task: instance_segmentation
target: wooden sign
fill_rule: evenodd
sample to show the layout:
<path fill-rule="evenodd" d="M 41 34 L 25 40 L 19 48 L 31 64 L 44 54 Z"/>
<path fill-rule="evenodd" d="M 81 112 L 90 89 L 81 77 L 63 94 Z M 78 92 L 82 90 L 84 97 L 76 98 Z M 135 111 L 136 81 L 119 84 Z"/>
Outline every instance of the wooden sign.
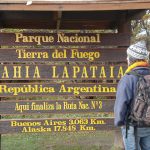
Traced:
<path fill-rule="evenodd" d="M 102 48 L 93 49 L 89 48 L 90 49 L 73 48 L 67 49 L 69 48 L 59 49 L 61 48 L 49 49 L 23 49 L 19 48 L 21 49 L 0 49 L 0 62 L 45 62 L 56 61 L 75 62 L 73 61 L 80 62 L 85 62 L 83 61 L 90 62 L 95 62 L 99 61 L 104 62 L 126 62 L 126 49 L 124 48 L 104 48 L 106 49 Z"/>
<path fill-rule="evenodd" d="M 76 80 L 101 80 L 105 79 L 109 80 L 116 79 L 120 79 L 124 74 L 127 67 L 126 65 L 80 65 L 26 65 L 22 64 L 18 65 L 9 65 L 5 64 L 7 65 L 0 65 L 0 80 L 53 80 L 60 79 L 71 80 L 69 79 Z"/>
<path fill-rule="evenodd" d="M 113 120 L 112 118 L 81 118 L 63 119 L 52 119 L 46 118 L 44 119 L 21 119 L 16 119 L 6 120 L 2 119 L 0 122 L 0 134 L 13 133 L 37 133 L 56 132 L 68 132 L 85 131 L 89 131 L 106 130 L 110 130 L 114 129 Z"/>
<path fill-rule="evenodd" d="M 89 45 L 108 46 L 112 45 L 113 46 L 129 46 L 130 42 L 130 39 L 128 34 L 112 33 L 108 34 L 92 33 L 68 33 L 64 31 L 65 32 L 53 33 L 0 33 L 0 45 L 19 46 L 37 46 L 35 45 L 42 46 L 51 46 L 53 45 L 58 46 L 79 45 L 77 46 Z"/>
<path fill-rule="evenodd" d="M 21 100 L 4 100 L 0 100 L 0 115 L 4 116 L 7 115 L 15 117 L 15 115 L 55 114 L 74 113 L 96 113 L 103 112 L 112 114 L 115 100 L 114 99 L 117 89 L 117 84 L 112 83 L 112 79 L 118 81 L 124 74 L 127 67 L 126 60 L 125 48 L 115 48 L 118 47 L 127 47 L 129 44 L 129 35 L 125 34 L 111 33 L 107 34 L 75 32 L 71 33 L 64 31 L 65 32 L 41 33 L 0 33 L 0 45 L 5 46 L 17 46 L 17 48 L 0 49 L 0 97 L 16 97 Z M 72 118 L 64 119 L 66 118 L 56 119 L 51 118 L 27 119 L 0 119 L 0 134 L 13 133 L 34 133 L 57 132 L 95 131 L 102 130 L 114 129 L 114 122 L 113 118 L 92 118 Z M 31 96 L 47 96 L 50 100 L 22 100 L 22 96 L 31 99 Z M 20 46 L 29 46 L 40 47 L 38 48 L 24 48 Z M 85 99 L 90 96 L 94 96 L 94 99 Z M 58 100 L 52 98 L 52 96 L 57 96 Z M 75 98 L 71 100 L 70 96 Z M 102 98 L 95 98 L 97 96 Z"/>
<path fill-rule="evenodd" d="M 60 84 L 54 83 L 1 83 L 0 86 L 0 97 L 22 96 L 55 96 L 53 95 L 62 96 L 75 96 L 82 95 L 89 96 L 87 95 L 109 96 L 114 96 L 116 91 L 116 84 L 102 83 L 69 83 L 71 84 L 64 83 Z"/>
<path fill-rule="evenodd" d="M 0 104 L 0 115 L 4 115 L 21 114 L 30 114 L 53 113 L 76 113 L 103 112 L 113 112 L 113 110 L 114 100 L 107 100 L 89 99 L 84 100 L 80 99 L 75 99 L 77 100 L 36 100 L 10 101 L 1 101 Z"/>

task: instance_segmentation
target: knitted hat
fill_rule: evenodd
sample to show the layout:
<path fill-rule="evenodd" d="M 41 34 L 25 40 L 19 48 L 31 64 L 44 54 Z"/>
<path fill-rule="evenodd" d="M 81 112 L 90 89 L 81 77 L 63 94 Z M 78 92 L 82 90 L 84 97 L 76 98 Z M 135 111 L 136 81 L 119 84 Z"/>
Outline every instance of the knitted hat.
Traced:
<path fill-rule="evenodd" d="M 145 41 L 142 41 L 138 42 L 130 46 L 127 50 L 127 54 L 130 60 L 131 58 L 133 62 L 133 60 L 136 60 L 138 59 L 141 60 L 139 59 L 144 60 L 148 60 L 149 58 L 149 53 L 146 46 L 146 42 Z"/>

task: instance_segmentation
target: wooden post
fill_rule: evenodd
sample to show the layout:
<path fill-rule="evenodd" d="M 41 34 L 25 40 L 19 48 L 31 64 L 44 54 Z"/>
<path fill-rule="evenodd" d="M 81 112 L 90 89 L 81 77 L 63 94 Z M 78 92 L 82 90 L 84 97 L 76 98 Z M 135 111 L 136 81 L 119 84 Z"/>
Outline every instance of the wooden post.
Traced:
<path fill-rule="evenodd" d="M 123 13 L 122 15 L 121 13 L 120 20 L 118 22 L 118 33 L 122 33 L 131 34 L 131 20 L 129 19 L 131 19 L 128 15 L 127 13 Z"/>

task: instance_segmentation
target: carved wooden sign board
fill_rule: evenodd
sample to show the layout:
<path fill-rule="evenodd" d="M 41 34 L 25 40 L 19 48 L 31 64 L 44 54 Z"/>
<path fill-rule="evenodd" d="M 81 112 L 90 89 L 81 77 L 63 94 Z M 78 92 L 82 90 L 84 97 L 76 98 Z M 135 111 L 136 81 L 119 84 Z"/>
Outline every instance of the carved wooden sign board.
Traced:
<path fill-rule="evenodd" d="M 126 60 L 125 47 L 129 45 L 129 35 L 113 33 L 105 34 L 91 32 L 87 33 L 82 31 L 78 32 L 69 32 L 68 30 L 58 33 L 54 32 L 50 33 L 47 32 L 43 33 L 0 33 L 0 45 L 4 46 L 0 51 L 0 95 L 1 99 L 0 104 L 0 115 L 4 118 L 6 114 L 13 119 L 0 119 L 0 134 L 15 133 L 25 133 L 64 132 L 87 131 L 93 131 L 105 129 L 114 129 L 113 124 L 113 118 L 84 117 L 76 118 L 63 118 L 59 119 L 55 118 L 25 119 L 15 119 L 15 115 L 57 114 L 63 114 L 68 113 L 72 114 L 87 113 L 112 113 L 115 99 L 115 95 L 117 88 L 117 82 L 124 74 L 127 66 L 125 62 Z"/>

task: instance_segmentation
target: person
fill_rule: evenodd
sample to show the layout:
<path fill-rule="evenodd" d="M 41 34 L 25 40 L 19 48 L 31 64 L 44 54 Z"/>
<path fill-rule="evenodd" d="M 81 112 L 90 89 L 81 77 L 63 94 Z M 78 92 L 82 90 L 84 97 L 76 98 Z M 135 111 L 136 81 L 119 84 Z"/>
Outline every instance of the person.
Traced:
<path fill-rule="evenodd" d="M 138 77 L 132 74 L 129 74 L 129 72 L 134 70 L 139 74 L 143 75 L 147 75 L 150 74 L 149 63 L 148 64 L 149 57 L 149 53 L 146 47 L 146 42 L 144 41 L 140 41 L 130 46 L 127 50 L 127 59 L 128 67 L 126 71 L 124 76 L 121 79 L 118 84 L 116 95 L 116 99 L 114 107 L 114 113 L 115 117 L 114 122 L 115 126 L 117 126 L 121 127 L 122 134 L 124 146 L 125 146 L 125 150 L 150 150 L 150 127 L 148 127 L 136 128 L 136 136 L 135 133 L 135 128 L 131 124 L 127 129 L 126 123 L 127 125 L 127 118 L 130 106 L 135 96 L 136 90 L 136 84 L 138 80 Z"/>

